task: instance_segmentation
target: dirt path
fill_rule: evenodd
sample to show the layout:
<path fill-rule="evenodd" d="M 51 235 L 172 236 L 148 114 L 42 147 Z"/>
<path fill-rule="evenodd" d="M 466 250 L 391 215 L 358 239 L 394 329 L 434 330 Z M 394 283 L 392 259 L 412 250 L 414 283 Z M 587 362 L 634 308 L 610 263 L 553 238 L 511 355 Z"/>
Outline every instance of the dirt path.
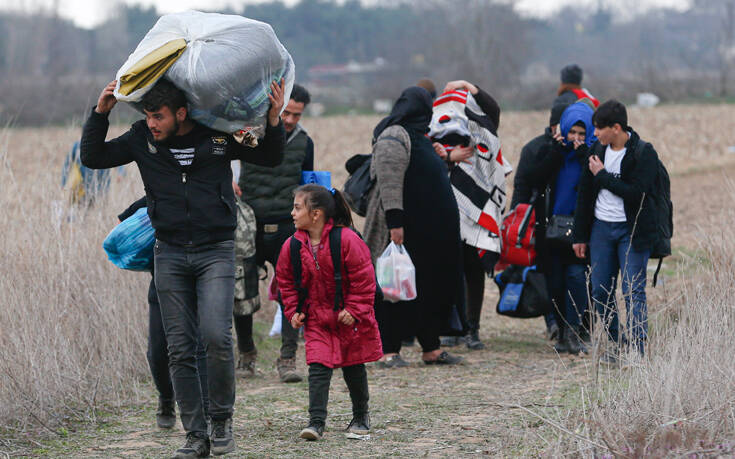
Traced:
<path fill-rule="evenodd" d="M 279 383 L 273 365 L 279 341 L 265 336 L 269 314 L 259 313 L 256 331 L 260 337 L 259 376 L 252 380 L 238 382 L 234 429 L 239 451 L 227 457 L 384 456 L 446 457 L 451 456 L 538 456 L 558 431 L 537 416 L 565 420 L 570 410 L 576 409 L 579 398 L 577 383 L 591 376 L 594 367 L 592 359 L 557 355 L 544 335 L 543 319 L 513 320 L 500 317 L 493 311 L 497 296 L 495 285 L 488 281 L 481 337 L 486 344 L 486 350 L 469 352 L 464 346 L 451 349 L 467 358 L 463 365 L 448 368 L 428 367 L 421 363 L 418 348 L 406 348 L 402 354 L 413 364 L 408 368 L 387 370 L 369 366 L 371 401 L 372 434 L 368 440 L 349 440 L 341 431 L 350 420 L 350 405 L 346 387 L 338 371 L 333 379 L 326 436 L 321 442 L 307 443 L 296 438 L 307 419 L 307 382 L 289 385 Z M 179 424 L 172 432 L 158 431 L 154 425 L 155 393 L 151 388 L 139 405 L 129 407 L 127 411 L 105 414 L 98 428 L 70 433 L 67 438 L 46 443 L 31 454 L 55 457 L 159 457 L 168 455 L 181 444 L 184 435 Z M 695 248 L 698 232 L 712 224 L 724 199 L 711 199 L 730 192 L 726 177 L 735 167 L 674 177 L 672 187 L 676 213 L 675 247 Z M 305 374 L 302 345 L 298 353 L 301 370 Z"/>

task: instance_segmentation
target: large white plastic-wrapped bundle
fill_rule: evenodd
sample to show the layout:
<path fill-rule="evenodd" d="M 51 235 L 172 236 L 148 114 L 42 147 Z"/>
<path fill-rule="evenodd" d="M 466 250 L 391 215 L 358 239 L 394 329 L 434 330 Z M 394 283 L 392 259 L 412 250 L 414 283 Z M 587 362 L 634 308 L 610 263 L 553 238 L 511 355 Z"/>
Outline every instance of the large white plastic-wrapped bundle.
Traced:
<path fill-rule="evenodd" d="M 189 113 L 194 120 L 219 131 L 230 133 L 245 131 L 259 138 L 264 135 L 267 111 L 270 105 L 268 97 L 271 82 L 285 79 L 284 100 L 289 100 L 295 77 L 295 70 L 292 58 L 276 36 L 270 25 L 240 16 L 187 11 L 162 16 L 147 34 L 117 73 L 118 85 L 115 90 L 116 99 L 130 103 L 140 109 L 138 102 L 157 80 L 163 76 L 185 92 L 189 102 Z M 146 73 L 141 84 L 120 88 L 124 80 Z M 169 52 L 168 63 L 161 64 L 160 55 Z M 173 47 L 178 56 L 166 50 Z"/>

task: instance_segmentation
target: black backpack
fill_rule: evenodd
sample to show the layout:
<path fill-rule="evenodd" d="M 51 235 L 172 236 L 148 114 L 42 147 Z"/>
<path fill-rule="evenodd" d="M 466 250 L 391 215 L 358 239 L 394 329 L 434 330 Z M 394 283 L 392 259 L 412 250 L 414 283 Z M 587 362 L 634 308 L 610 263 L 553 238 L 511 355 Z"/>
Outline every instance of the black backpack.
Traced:
<path fill-rule="evenodd" d="M 657 283 L 657 279 L 662 265 L 663 258 L 671 255 L 671 239 L 673 235 L 673 204 L 671 200 L 670 181 L 668 172 L 661 160 L 657 158 L 657 172 L 653 187 L 650 194 L 650 201 L 653 205 L 653 211 L 655 212 L 656 232 L 656 237 L 650 253 L 650 258 L 659 259 L 658 265 L 653 278 L 653 286 L 655 287 Z M 639 159 L 648 142 L 639 141 L 635 150 L 635 158 Z"/>
<path fill-rule="evenodd" d="M 368 194 L 375 184 L 375 180 L 370 178 L 370 170 L 372 159 L 372 154 L 357 154 L 348 159 L 344 166 L 350 175 L 345 183 L 343 190 L 343 194 L 351 208 L 357 215 L 365 217 L 367 211 L 368 199 Z"/>
<path fill-rule="evenodd" d="M 357 154 L 348 159 L 345 164 L 345 168 L 350 175 L 346 181 L 343 189 L 343 193 L 351 209 L 358 215 L 362 217 L 366 217 L 368 202 L 368 196 L 376 181 L 370 177 L 370 171 L 372 159 L 372 154 Z M 386 135 L 380 139 L 392 140 L 404 145 L 402 141 L 396 137 Z"/>
<path fill-rule="evenodd" d="M 341 232 L 343 227 L 336 226 L 330 231 L 329 238 L 330 250 L 334 269 L 335 285 L 335 294 L 334 311 L 338 311 L 344 308 L 344 302 L 343 279 L 341 257 Z M 300 255 L 301 242 L 292 236 L 290 240 L 290 253 L 295 284 L 298 295 L 297 313 L 303 313 L 308 291 L 302 284 L 302 267 Z M 383 301 L 383 294 L 376 280 L 376 287 L 374 305 Z M 359 232 L 350 228 L 353 231 L 362 238 Z"/>

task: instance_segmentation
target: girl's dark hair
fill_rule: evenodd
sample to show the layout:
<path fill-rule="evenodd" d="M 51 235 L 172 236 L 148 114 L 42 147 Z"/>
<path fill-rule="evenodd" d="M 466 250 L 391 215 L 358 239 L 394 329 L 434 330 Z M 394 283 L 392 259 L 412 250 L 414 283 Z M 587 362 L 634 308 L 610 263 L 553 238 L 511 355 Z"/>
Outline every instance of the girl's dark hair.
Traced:
<path fill-rule="evenodd" d="M 297 188 L 294 192 L 294 196 L 300 195 L 304 195 L 304 201 L 306 206 L 309 210 L 320 209 L 324 212 L 327 220 L 333 218 L 335 225 L 349 227 L 353 226 L 351 211 L 348 204 L 339 190 L 334 189 L 334 194 L 328 189 L 321 185 L 315 184 L 306 184 Z"/>

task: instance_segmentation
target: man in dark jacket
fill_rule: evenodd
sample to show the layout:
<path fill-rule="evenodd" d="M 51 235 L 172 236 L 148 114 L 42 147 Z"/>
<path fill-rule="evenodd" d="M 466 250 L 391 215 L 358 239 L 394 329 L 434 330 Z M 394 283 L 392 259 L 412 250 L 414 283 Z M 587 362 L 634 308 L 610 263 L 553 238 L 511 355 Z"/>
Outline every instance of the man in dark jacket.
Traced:
<path fill-rule="evenodd" d="M 279 117 L 283 87 L 272 83 L 271 107 L 265 137 L 256 148 L 244 147 L 232 137 L 206 127 L 189 119 L 185 93 L 163 78 L 143 98 L 142 105 L 146 118 L 133 124 L 130 130 L 115 139 L 105 142 L 109 124 L 107 116 L 117 102 L 113 93 L 117 81 L 110 82 L 101 93 L 97 104 L 84 126 L 81 144 L 81 157 L 84 165 L 92 169 L 110 168 L 136 161 L 144 184 L 150 219 L 155 231 L 155 279 L 169 351 L 169 358 L 175 393 L 188 442 L 173 457 L 207 457 L 210 451 L 210 442 L 195 358 L 198 333 L 207 351 L 209 411 L 212 420 L 211 449 L 216 455 L 234 451 L 235 445 L 232 433 L 232 415 L 235 396 L 234 363 L 231 332 L 234 297 L 234 234 L 236 219 L 230 160 L 240 159 L 274 167 L 282 161 L 284 133 Z"/>
<path fill-rule="evenodd" d="M 249 164 L 242 164 L 238 185 L 243 199 L 254 211 L 257 222 L 256 245 L 256 256 L 258 265 L 264 265 L 267 260 L 274 269 L 283 244 L 295 231 L 291 211 L 293 207 L 293 191 L 298 187 L 301 180 L 302 171 L 311 171 L 314 167 L 314 144 L 304 128 L 299 123 L 303 112 L 310 101 L 310 96 L 306 89 L 299 85 L 294 85 L 289 101 L 281 116 L 286 132 L 286 143 L 282 164 L 272 168 Z M 301 381 L 303 377 L 296 371 L 295 358 L 297 347 L 298 331 L 292 328 L 289 321 L 282 317 L 281 335 L 282 343 L 280 355 L 276 363 L 280 381 L 289 383 Z M 248 335 L 252 335 L 252 319 L 248 325 L 247 316 L 235 316 L 235 323 L 239 341 L 247 341 Z M 241 354 L 241 362 L 249 356 Z"/>
<path fill-rule="evenodd" d="M 626 107 L 618 101 L 610 100 L 601 105 L 592 117 L 598 142 L 591 149 L 587 167 L 580 180 L 573 232 L 574 250 L 578 257 L 583 258 L 589 248 L 592 270 L 591 276 L 593 301 L 598 312 L 604 320 L 610 339 L 619 342 L 619 329 L 615 290 L 618 274 L 622 274 L 622 288 L 626 306 L 629 335 L 633 340 L 622 339 L 622 344 L 629 344 L 643 354 L 647 336 L 646 271 L 650 251 L 657 234 L 654 204 L 651 195 L 658 170 L 658 156 L 651 144 L 643 142 L 635 131 L 627 125 Z M 607 362 L 614 362 L 617 358 L 612 352 L 602 356 Z"/>
<path fill-rule="evenodd" d="M 577 64 L 570 64 L 561 69 L 560 76 L 560 85 L 557 91 L 557 96 L 552 105 L 561 104 L 569 105 L 581 99 L 589 99 L 592 104 L 594 109 L 599 106 L 599 101 L 585 88 L 581 86 L 583 75 L 582 69 Z"/>

